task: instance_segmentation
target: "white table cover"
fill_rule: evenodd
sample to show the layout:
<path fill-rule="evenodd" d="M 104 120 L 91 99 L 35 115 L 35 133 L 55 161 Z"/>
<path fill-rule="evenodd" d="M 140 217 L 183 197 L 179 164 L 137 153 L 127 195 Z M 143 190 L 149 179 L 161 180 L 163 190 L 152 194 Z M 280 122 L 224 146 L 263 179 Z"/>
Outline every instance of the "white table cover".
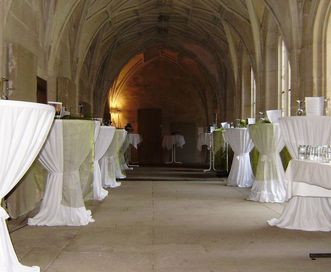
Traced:
<path fill-rule="evenodd" d="M 285 173 L 279 153 L 284 148 L 284 143 L 281 137 L 279 124 L 259 123 L 249 127 L 249 132 L 252 140 L 259 153 L 259 158 L 257 166 L 256 176 L 248 200 L 263 202 L 276 202 L 281 203 L 285 201 L 286 190 L 285 185 Z"/>
<path fill-rule="evenodd" d="M 121 179 L 125 178 L 126 176 L 124 171 L 126 169 L 123 167 L 125 163 L 125 159 L 124 155 L 125 151 L 124 152 L 123 146 L 125 142 L 127 135 L 127 131 L 123 129 L 119 129 L 118 133 L 119 135 L 117 139 L 117 142 L 115 152 L 116 156 L 115 157 L 115 166 L 116 164 L 115 170 L 116 178 Z"/>
<path fill-rule="evenodd" d="M 129 133 L 127 134 L 129 145 L 131 145 L 136 149 L 137 149 L 139 144 L 142 142 L 142 138 L 140 134 L 134 133 Z"/>
<path fill-rule="evenodd" d="M 119 151 L 123 144 L 127 133 L 124 129 L 116 129 L 114 134 L 113 139 L 109 147 L 104 155 L 99 162 L 100 163 L 101 171 L 103 186 L 107 188 L 114 188 L 120 186 L 122 182 L 117 182 L 115 178 L 125 178 L 125 176 L 122 172 L 120 165 L 119 155 Z"/>
<path fill-rule="evenodd" d="M 4 198 L 23 176 L 29 168 L 36 157 L 45 141 L 54 117 L 54 108 L 45 105 L 34 103 L 15 101 L 0 100 L 0 193 L 0 202 Z M 40 271 L 39 267 L 30 267 L 21 265 L 18 260 L 11 242 L 5 221 L 9 217 L 4 209 L 0 206 L 0 270 L 6 272 L 36 272 Z"/>
<path fill-rule="evenodd" d="M 198 136 L 197 144 L 197 148 L 200 152 L 202 150 L 202 146 L 205 145 L 206 145 L 208 150 L 210 150 L 212 145 L 213 137 L 212 139 L 213 135 L 212 133 L 200 133 Z"/>
<path fill-rule="evenodd" d="M 175 146 L 182 148 L 184 146 L 185 142 L 184 136 L 176 134 L 177 135 L 166 135 L 163 137 L 162 146 L 165 149 L 170 150 Z"/>
<path fill-rule="evenodd" d="M 224 131 L 223 135 L 225 141 L 229 143 L 234 153 L 231 169 L 228 178 L 227 185 L 231 186 L 246 187 L 251 187 L 253 183 L 254 178 L 250 161 L 249 153 L 253 149 L 254 145 L 251 139 L 247 128 L 229 128 Z"/>
<path fill-rule="evenodd" d="M 86 210 L 82 193 L 79 172 L 79 168 L 89 153 L 93 145 L 93 137 L 94 123 L 90 121 L 72 120 L 56 120 L 54 123 L 48 138 L 40 154 L 40 160 L 43 165 L 49 172 L 46 185 L 44 198 L 41 204 L 39 213 L 34 217 L 28 220 L 28 225 L 43 225 L 52 226 L 63 225 L 74 226 L 85 225 L 94 221 L 91 215 L 91 211 Z"/>
<path fill-rule="evenodd" d="M 102 188 L 102 179 L 101 170 L 99 164 L 99 160 L 103 157 L 110 145 L 113 139 L 115 132 L 115 127 L 105 126 L 101 126 L 99 132 L 96 142 L 95 143 L 94 153 L 95 151 L 94 158 L 94 174 L 93 185 L 94 199 L 97 200 L 102 200 L 108 195 L 108 191 Z"/>
<path fill-rule="evenodd" d="M 279 219 L 274 218 L 267 222 L 271 225 L 291 229 L 297 229 L 311 231 L 331 231 L 331 193 L 330 186 L 326 186 L 330 174 L 329 165 L 324 165 L 317 162 L 310 162 L 298 160 L 291 160 L 285 174 L 287 189 L 287 198 L 289 201 L 284 208 L 282 215 Z M 331 143 L 331 118 L 323 116 L 303 116 L 298 117 L 288 117 L 280 119 L 281 132 L 286 145 L 293 159 L 298 159 L 297 149 L 299 145 L 303 144 L 316 145 L 326 145 Z"/>
<path fill-rule="evenodd" d="M 298 145 L 310 145 L 314 146 L 321 145 L 329 145 L 331 142 L 331 118 L 326 116 L 296 116 L 294 117 L 285 117 L 280 119 L 280 124 L 282 136 L 286 146 L 287 146 L 288 150 L 293 158 L 298 158 Z"/>
<path fill-rule="evenodd" d="M 136 150 L 138 147 L 138 143 L 139 145 L 142 141 L 142 139 L 140 135 L 135 133 L 127 133 L 126 137 L 119 152 L 120 161 L 121 169 L 124 170 L 134 170 L 128 166 L 128 161 L 127 163 L 126 155 L 131 144 Z"/>

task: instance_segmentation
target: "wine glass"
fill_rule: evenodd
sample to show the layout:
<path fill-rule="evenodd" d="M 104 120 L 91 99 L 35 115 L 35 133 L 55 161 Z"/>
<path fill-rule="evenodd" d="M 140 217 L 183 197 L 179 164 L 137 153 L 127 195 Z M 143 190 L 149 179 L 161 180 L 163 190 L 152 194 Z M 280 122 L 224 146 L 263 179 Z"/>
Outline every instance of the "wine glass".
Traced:
<path fill-rule="evenodd" d="M 296 100 L 297 104 L 297 110 L 296 114 L 299 116 L 303 116 L 305 112 L 304 109 L 303 105 L 303 101 L 299 100 Z"/>

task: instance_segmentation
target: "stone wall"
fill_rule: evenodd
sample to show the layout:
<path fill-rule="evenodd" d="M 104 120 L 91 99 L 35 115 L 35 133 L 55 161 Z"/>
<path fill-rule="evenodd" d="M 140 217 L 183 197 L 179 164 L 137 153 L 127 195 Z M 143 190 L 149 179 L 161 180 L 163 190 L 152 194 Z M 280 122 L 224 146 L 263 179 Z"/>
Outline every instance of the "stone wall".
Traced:
<path fill-rule="evenodd" d="M 115 27 L 108 18 L 113 9 L 104 1 L 59 1 L 3 0 L 0 4 L 1 8 L 0 31 L 0 77 L 11 77 L 10 87 L 14 88 L 10 94 L 12 99 L 36 101 L 36 77 L 39 76 L 48 82 L 48 101 L 57 99 L 58 77 L 66 78 L 71 81 L 76 94 L 68 104 L 77 111 L 78 104 L 82 101 L 93 115 L 101 115 L 107 98 L 105 94 L 122 68 L 134 54 L 134 50 L 146 49 L 157 40 L 152 35 L 148 41 L 143 35 L 136 35 L 137 40 L 117 42 Z M 249 101 L 246 88 L 242 87 L 240 80 L 243 51 L 247 51 L 249 64 L 254 70 L 257 83 L 257 112 L 276 107 L 277 73 L 276 35 L 282 35 L 290 56 L 292 87 L 292 114 L 295 110 L 295 100 L 314 95 L 327 95 L 331 94 L 329 71 L 331 65 L 326 45 L 330 43 L 326 33 L 330 32 L 329 20 L 330 0 L 292 1 L 267 0 L 263 1 L 247 0 L 242 2 L 240 12 L 245 20 L 243 20 L 229 9 L 219 14 L 220 18 L 215 18 L 215 27 L 222 29 L 226 25 L 226 35 L 220 31 L 220 43 L 224 43 L 224 52 L 207 52 L 208 41 L 199 48 L 198 43 L 180 36 L 175 39 L 160 39 L 165 44 L 171 45 L 183 51 L 189 51 L 206 69 L 205 77 L 216 86 L 218 92 L 216 101 L 217 107 L 226 120 L 247 116 Z M 97 80 L 100 73 L 104 73 L 99 84 Z M 109 66 L 102 66 L 107 58 Z M 90 48 L 94 50 L 93 55 L 89 54 Z M 8 64 L 13 65 L 10 72 Z M 109 29 L 115 29 L 109 35 Z M 20 59 L 15 59 L 15 53 Z M 10 49 L 13 54 L 8 55 Z"/>

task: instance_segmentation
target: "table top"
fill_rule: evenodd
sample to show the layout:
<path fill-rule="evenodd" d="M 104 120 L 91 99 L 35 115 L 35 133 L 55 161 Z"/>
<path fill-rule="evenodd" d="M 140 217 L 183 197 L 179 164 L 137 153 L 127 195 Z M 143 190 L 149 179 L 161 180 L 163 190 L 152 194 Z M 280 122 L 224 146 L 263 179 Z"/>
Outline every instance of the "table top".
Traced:
<path fill-rule="evenodd" d="M 205 145 L 206 145 L 208 149 L 210 149 L 212 145 L 212 140 L 213 134 L 211 133 L 201 133 L 198 135 L 197 144 L 197 148 L 200 152 L 202 150 L 202 146 Z"/>
<path fill-rule="evenodd" d="M 184 136 L 182 135 L 176 134 L 174 135 L 166 135 L 163 137 L 162 146 L 162 147 L 167 149 L 170 150 L 174 145 L 182 148 L 184 146 L 185 142 Z"/>
<path fill-rule="evenodd" d="M 0 106 L 3 107 L 3 106 L 15 108 L 21 108 L 38 109 L 42 109 L 50 112 L 54 112 L 55 115 L 55 110 L 52 106 L 44 104 L 31 102 L 22 101 L 10 100 L 6 100 L 0 99 Z"/>
<path fill-rule="evenodd" d="M 230 129 L 225 129 L 223 133 L 224 140 L 229 143 L 235 154 L 238 154 L 250 152 L 254 145 L 249 134 L 249 132 L 247 128 L 228 128 Z"/>
<path fill-rule="evenodd" d="M 142 142 L 142 138 L 140 134 L 136 133 L 128 133 L 127 135 L 129 144 L 130 144 L 135 148 L 137 149 L 139 144 Z"/>

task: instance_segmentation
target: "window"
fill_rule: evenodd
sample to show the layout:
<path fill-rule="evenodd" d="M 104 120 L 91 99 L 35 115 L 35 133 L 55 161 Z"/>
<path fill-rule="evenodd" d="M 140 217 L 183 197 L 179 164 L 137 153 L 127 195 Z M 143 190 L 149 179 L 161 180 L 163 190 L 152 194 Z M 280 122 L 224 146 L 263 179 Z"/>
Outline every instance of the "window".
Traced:
<path fill-rule="evenodd" d="M 250 72 L 251 79 L 250 77 L 251 87 L 250 85 L 251 93 L 251 115 L 252 117 L 256 116 L 256 83 L 254 73 L 252 67 L 251 69 L 251 74 Z"/>
<path fill-rule="evenodd" d="M 325 73 L 326 81 L 326 88 L 325 86 L 326 92 L 326 97 L 331 98 L 331 11 L 328 17 L 326 32 L 326 75 Z"/>
<path fill-rule="evenodd" d="M 280 37 L 279 36 L 278 51 L 278 91 L 279 95 L 278 100 L 278 108 L 282 110 L 282 115 L 285 116 L 290 116 L 291 114 L 291 71 L 289 59 L 287 50 L 284 42 L 282 38 Z"/>

